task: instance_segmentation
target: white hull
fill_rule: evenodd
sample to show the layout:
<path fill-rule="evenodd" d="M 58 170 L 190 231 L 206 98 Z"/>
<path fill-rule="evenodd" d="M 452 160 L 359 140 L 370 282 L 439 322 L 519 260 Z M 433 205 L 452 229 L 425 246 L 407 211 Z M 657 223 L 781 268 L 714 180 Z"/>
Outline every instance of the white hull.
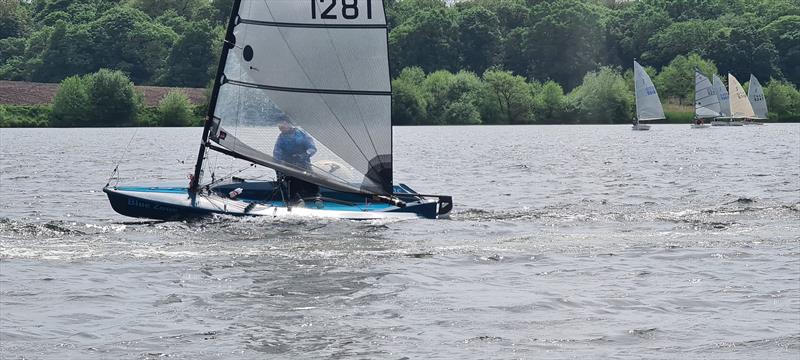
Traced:
<path fill-rule="evenodd" d="M 652 129 L 650 125 L 642 124 L 632 125 L 632 130 L 637 131 L 644 131 Z"/>
<path fill-rule="evenodd" d="M 691 128 L 695 129 L 699 129 L 708 128 L 710 127 L 710 125 L 704 124 L 699 124 L 701 125 L 695 124 L 691 124 Z"/>

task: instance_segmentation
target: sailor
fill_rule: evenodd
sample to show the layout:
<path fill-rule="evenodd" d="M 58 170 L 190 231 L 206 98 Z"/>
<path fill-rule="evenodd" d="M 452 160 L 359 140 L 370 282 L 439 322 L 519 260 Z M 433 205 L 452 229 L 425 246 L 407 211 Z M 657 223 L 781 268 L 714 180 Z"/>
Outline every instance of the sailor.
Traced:
<path fill-rule="evenodd" d="M 317 151 L 313 138 L 303 130 L 294 126 L 284 119 L 278 123 L 280 133 L 275 142 L 273 153 L 273 157 L 277 160 L 288 164 L 295 168 L 303 170 L 311 170 L 311 158 Z M 284 189 L 288 191 L 288 196 L 293 202 L 300 203 L 303 198 L 314 197 L 319 197 L 319 186 L 287 175 L 281 172 L 276 170 L 278 180 L 283 183 Z"/>

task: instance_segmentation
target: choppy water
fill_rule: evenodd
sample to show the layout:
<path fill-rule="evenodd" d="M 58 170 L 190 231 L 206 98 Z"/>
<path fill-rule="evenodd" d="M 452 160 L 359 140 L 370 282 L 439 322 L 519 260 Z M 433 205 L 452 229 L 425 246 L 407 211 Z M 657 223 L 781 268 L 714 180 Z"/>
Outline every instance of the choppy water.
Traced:
<path fill-rule="evenodd" d="M 688 125 L 656 125 L 651 132 L 631 132 L 628 126 L 566 126 L 399 128 L 395 130 L 396 178 L 422 192 L 452 194 L 457 205 L 450 221 L 369 222 L 217 218 L 195 223 L 153 223 L 116 216 L 100 190 L 133 134 L 137 133 L 121 166 L 124 184 L 184 184 L 194 160 L 200 129 L 0 129 L 0 358 L 56 359 L 375 358 L 402 359 L 610 358 L 793 359 L 800 357 L 800 125 L 690 130 Z M 229 161 L 212 157 L 223 172 Z"/>

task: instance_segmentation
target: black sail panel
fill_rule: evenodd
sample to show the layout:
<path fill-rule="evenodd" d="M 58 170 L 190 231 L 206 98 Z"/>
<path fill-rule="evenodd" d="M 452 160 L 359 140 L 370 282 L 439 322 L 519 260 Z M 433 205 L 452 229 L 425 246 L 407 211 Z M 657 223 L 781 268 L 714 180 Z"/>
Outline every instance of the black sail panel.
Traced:
<path fill-rule="evenodd" d="M 232 153 L 258 159 L 266 165 L 291 175 L 325 186 L 365 193 L 386 194 L 392 191 L 391 87 L 388 64 L 386 27 L 382 0 L 357 0 L 338 2 L 332 6 L 330 1 L 264 0 L 241 0 L 229 40 L 233 43 L 226 58 L 213 113 L 215 121 L 208 138 Z M 293 128 L 309 138 L 316 150 L 306 164 L 296 165 L 278 158 L 284 151 L 277 152 L 276 143 L 281 133 L 279 124 L 288 122 Z"/>

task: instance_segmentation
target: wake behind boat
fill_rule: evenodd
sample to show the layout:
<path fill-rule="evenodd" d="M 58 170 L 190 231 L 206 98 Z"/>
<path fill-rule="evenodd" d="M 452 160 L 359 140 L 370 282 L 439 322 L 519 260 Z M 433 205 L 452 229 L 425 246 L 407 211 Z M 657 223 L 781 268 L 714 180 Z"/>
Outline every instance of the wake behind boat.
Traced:
<path fill-rule="evenodd" d="M 372 0 L 321 7 L 321 3 L 278 0 L 234 0 L 194 171 L 188 188 L 111 186 L 104 188 L 113 208 L 121 214 L 136 217 L 172 220 L 217 214 L 241 216 L 282 216 L 293 215 L 351 219 L 407 218 L 411 217 L 438 218 L 452 210 L 452 199 L 447 196 L 417 194 L 409 186 L 393 184 L 391 93 L 385 13 L 382 0 Z M 215 167 L 206 159 L 211 151 L 230 158 L 274 169 L 278 180 L 273 182 L 254 182 L 215 178 Z"/>

